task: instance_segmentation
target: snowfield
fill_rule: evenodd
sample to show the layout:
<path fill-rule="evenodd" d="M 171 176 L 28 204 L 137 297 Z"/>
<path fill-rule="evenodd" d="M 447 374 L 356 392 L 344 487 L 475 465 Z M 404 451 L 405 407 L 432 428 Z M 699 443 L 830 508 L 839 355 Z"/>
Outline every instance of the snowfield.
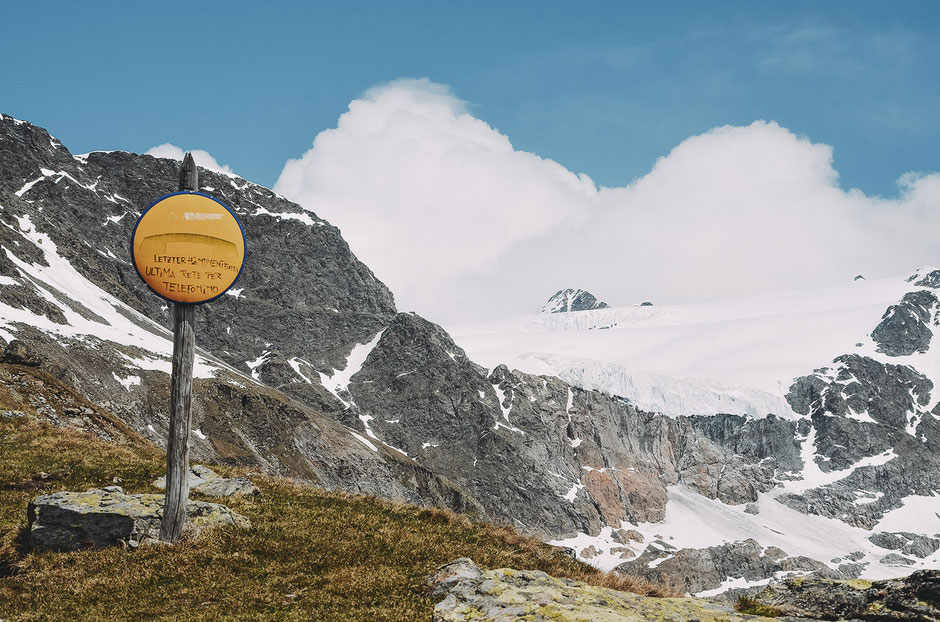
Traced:
<path fill-rule="evenodd" d="M 794 379 L 830 364 L 839 354 L 856 353 L 895 363 L 913 363 L 877 354 L 869 335 L 890 305 L 897 303 L 906 292 L 917 288 L 904 277 L 851 281 L 835 286 L 698 304 L 666 306 L 633 306 L 564 313 L 544 314 L 483 323 L 445 327 L 472 360 L 491 368 L 501 363 L 524 372 L 558 376 L 574 385 L 628 398 L 640 408 L 673 416 L 722 413 L 795 417 L 784 397 Z M 935 380 L 939 362 L 933 352 L 915 356 L 917 369 Z M 932 268 L 921 268 L 916 274 L 924 274 Z"/>
<path fill-rule="evenodd" d="M 644 536 L 644 543 L 638 546 L 639 551 L 659 539 L 677 548 L 701 548 L 754 538 L 764 547 L 777 546 L 790 555 L 802 555 L 827 562 L 853 551 L 864 552 L 863 562 L 869 562 L 862 576 L 870 581 L 907 575 L 918 569 L 940 567 L 940 551 L 924 559 L 917 559 L 909 566 L 887 566 L 879 563 L 882 558 L 894 552 L 874 545 L 867 539 L 873 532 L 893 530 L 900 526 L 915 527 L 917 531 L 940 531 L 940 517 L 936 513 L 940 497 L 910 497 L 904 506 L 890 513 L 871 531 L 849 526 L 835 519 L 803 514 L 778 503 L 774 498 L 779 492 L 763 493 L 758 500 L 759 514 L 753 515 L 744 512 L 744 506 L 733 506 L 705 497 L 680 486 L 669 487 L 669 497 L 664 521 L 657 523 L 623 524 L 621 528 L 637 530 Z M 587 561 L 604 570 L 610 570 L 627 560 L 611 550 L 625 546 L 613 539 L 613 528 L 605 527 L 598 535 L 593 537 L 583 533 L 571 538 L 552 541 L 548 544 L 567 547 L 580 551 L 592 545 L 602 553 Z M 730 586 L 710 591 L 718 594 Z M 753 584 L 765 584 L 766 579 Z"/>

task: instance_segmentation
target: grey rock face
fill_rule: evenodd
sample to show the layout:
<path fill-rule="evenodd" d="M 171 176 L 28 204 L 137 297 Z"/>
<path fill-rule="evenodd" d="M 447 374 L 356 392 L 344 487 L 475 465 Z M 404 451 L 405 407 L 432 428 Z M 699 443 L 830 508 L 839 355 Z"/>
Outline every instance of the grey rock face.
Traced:
<path fill-rule="evenodd" d="M 189 481 L 189 490 L 210 496 L 224 497 L 259 494 L 260 490 L 246 477 L 226 478 L 219 475 L 209 468 L 203 465 L 195 465 L 190 468 Z M 166 476 L 159 478 L 153 482 L 153 486 L 162 489 L 166 487 Z"/>
<path fill-rule="evenodd" d="M 940 570 L 922 570 L 902 578 L 871 582 L 859 581 L 841 581 L 795 578 L 782 583 L 772 584 L 755 596 L 757 602 L 777 608 L 785 615 L 801 619 L 844 620 L 915 620 L 927 622 L 940 619 Z"/>
<path fill-rule="evenodd" d="M 928 404 L 933 383 L 923 375 L 907 366 L 884 364 L 870 358 L 853 354 L 840 356 L 834 360 L 835 374 L 829 381 L 818 376 L 797 378 L 787 397 L 795 410 L 799 405 L 802 414 L 814 414 L 823 413 L 844 417 L 854 413 L 866 413 L 877 422 L 895 428 L 904 429 L 909 421 L 904 415 L 911 406 L 922 408 Z M 811 403 L 818 402 L 815 409 L 805 405 L 808 398 Z M 819 388 L 826 388 L 824 403 L 820 402 L 824 392 Z"/>
<path fill-rule="evenodd" d="M 928 287 L 936 289 L 940 288 L 940 270 L 934 270 L 915 282 L 915 286 L 924 287 Z"/>
<path fill-rule="evenodd" d="M 675 419 L 639 411 L 622 399 L 574 388 L 556 378 L 528 375 L 499 365 L 490 373 L 473 363 L 441 328 L 412 314 L 400 314 L 385 331 L 349 385 L 350 408 L 340 415 L 344 423 L 385 443 L 437 473 L 446 473 L 448 480 L 466 493 L 483 515 L 495 521 L 509 517 L 524 531 L 547 538 L 579 531 L 597 533 L 605 524 L 619 527 L 620 521 L 653 521 L 662 519 L 667 498 L 666 486 L 681 482 L 704 495 L 731 503 L 754 501 L 758 492 L 773 487 L 774 468 L 757 460 L 735 455 L 702 435 L 685 418 Z"/>
<path fill-rule="evenodd" d="M 164 497 L 158 494 L 126 495 L 117 485 L 84 492 L 59 492 L 34 498 L 28 506 L 29 538 L 30 549 L 40 551 L 71 551 L 89 548 L 103 548 L 133 541 L 139 543 L 159 539 Z M 192 537 L 211 527 L 229 525 L 246 528 L 250 526 L 246 518 L 222 505 L 211 503 L 191 501 L 187 503 L 187 518 L 184 528 L 184 537 Z"/>
<path fill-rule="evenodd" d="M 828 472 L 845 470 L 845 476 L 831 485 L 809 490 L 801 494 L 780 496 L 779 501 L 799 511 L 837 518 L 850 524 L 869 529 L 888 511 L 901 506 L 903 497 L 914 494 L 931 494 L 940 484 L 940 426 L 934 414 L 926 410 L 934 387 L 930 380 L 909 366 L 886 364 L 859 355 L 845 355 L 834 359 L 833 366 L 795 380 L 787 397 L 796 412 L 810 416 L 813 432 L 814 460 L 821 470 Z M 868 459 L 873 463 L 868 466 L 858 466 L 859 462 Z M 809 438 L 808 428 L 799 432 Z"/>
<path fill-rule="evenodd" d="M 353 345 L 364 342 L 394 319 L 394 302 L 389 291 L 352 254 L 336 228 L 268 190 L 237 178 L 200 170 L 201 188 L 231 206 L 244 224 L 248 240 L 245 270 L 232 293 L 196 310 L 197 354 L 222 368 L 216 378 L 197 378 L 194 384 L 194 426 L 205 434 L 191 437 L 193 459 L 258 466 L 272 473 L 301 477 L 328 488 L 382 495 L 394 499 L 460 508 L 464 497 L 446 479 L 383 447 L 372 451 L 329 415 L 343 408 L 321 385 L 317 374 L 342 367 Z M 120 152 L 94 153 L 77 159 L 43 129 L 0 115 L 0 273 L 17 284 L 0 286 L 0 301 L 63 325 L 69 313 L 106 326 L 106 322 L 59 288 L 26 277 L 20 265 L 46 265 L 46 252 L 28 236 L 44 236 L 79 273 L 131 308 L 118 312 L 157 340 L 170 335 L 136 313 L 169 325 L 169 305 L 146 289 L 130 263 L 127 247 L 138 214 L 160 195 L 175 191 L 179 162 Z M 6 348 L 7 362 L 37 364 L 117 416 L 157 445 L 164 445 L 168 423 L 168 376 L 151 368 L 152 353 L 92 336 L 62 337 L 22 324 L 15 326 L 16 343 Z M 127 361 L 144 361 L 143 368 Z M 258 361 L 252 370 L 246 361 Z"/>
<path fill-rule="evenodd" d="M 539 312 L 542 313 L 560 313 L 608 308 L 607 304 L 596 299 L 593 295 L 586 291 L 579 289 L 565 289 L 557 292 L 543 305 Z"/>
<path fill-rule="evenodd" d="M 914 562 L 912 559 L 903 556 L 895 553 L 891 553 L 879 559 L 879 563 L 886 566 L 912 566 Z"/>
<path fill-rule="evenodd" d="M 871 535 L 868 539 L 874 544 L 883 548 L 897 550 L 907 555 L 912 555 L 922 559 L 931 555 L 940 548 L 940 538 L 905 532 L 881 532 Z"/>
<path fill-rule="evenodd" d="M 337 228 L 266 189 L 243 180 L 200 169 L 201 189 L 220 199 L 235 211 L 245 228 L 248 247 L 244 270 L 235 288 L 240 296 L 224 296 L 196 313 L 198 344 L 247 374 L 246 361 L 255 360 L 266 351 L 277 354 L 267 359 L 270 365 L 296 357 L 309 362 L 316 370 L 325 371 L 340 365 L 351 347 L 387 324 L 396 311 L 391 293 L 350 251 Z M 81 274 L 144 315 L 170 326 L 171 314 L 166 302 L 148 291 L 131 264 L 127 245 L 140 212 L 160 196 L 176 191 L 179 162 L 121 152 L 95 152 L 77 159 L 41 128 L 3 116 L 0 120 L 0 223 L 0 246 L 29 264 L 44 262 L 36 247 L 22 242 L 18 218 L 28 217 L 37 230 L 46 235 Z M 0 274 L 17 279 L 23 285 L 2 287 L 4 301 L 64 323 L 61 311 L 21 275 L 7 255 L 0 254 Z M 295 373 L 293 381 L 303 382 Z"/>
<path fill-rule="evenodd" d="M 884 315 L 881 322 L 872 332 L 871 337 L 878 345 L 878 351 L 893 356 L 905 356 L 928 350 L 933 333 L 931 326 L 937 326 L 936 312 L 937 296 L 933 293 L 926 290 L 907 293 L 899 303 L 889 308 Z"/>
<path fill-rule="evenodd" d="M 740 415 L 718 414 L 713 416 L 694 416 L 689 418 L 692 427 L 711 441 L 732 452 L 758 462 L 770 459 L 774 467 L 786 471 L 799 470 L 802 465 L 800 458 L 800 447 L 797 439 L 797 422 L 783 419 L 772 414 L 760 419 L 751 418 Z"/>
<path fill-rule="evenodd" d="M 824 563 L 802 556 L 791 557 L 776 547 L 763 548 L 755 539 L 700 549 L 682 549 L 674 552 L 662 551 L 655 553 L 648 549 L 639 559 L 626 562 L 617 567 L 618 571 L 630 575 L 636 575 L 655 583 L 675 581 L 690 594 L 718 588 L 728 578 L 742 578 L 753 581 L 771 578 L 778 572 L 793 571 L 814 571 L 825 567 Z M 651 569 L 647 564 L 656 559 L 663 559 Z"/>

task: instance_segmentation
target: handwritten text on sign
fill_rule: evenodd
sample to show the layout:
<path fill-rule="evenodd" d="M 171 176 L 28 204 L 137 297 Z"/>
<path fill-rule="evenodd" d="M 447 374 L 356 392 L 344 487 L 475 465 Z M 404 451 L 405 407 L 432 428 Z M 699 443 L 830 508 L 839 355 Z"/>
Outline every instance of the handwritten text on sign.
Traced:
<path fill-rule="evenodd" d="M 159 295 L 174 302 L 194 304 L 209 301 L 223 294 L 238 278 L 244 261 L 245 249 L 244 233 L 234 214 L 222 203 L 207 195 L 183 192 L 163 197 L 148 208 L 137 223 L 132 242 L 132 249 L 135 267 L 146 284 Z"/>

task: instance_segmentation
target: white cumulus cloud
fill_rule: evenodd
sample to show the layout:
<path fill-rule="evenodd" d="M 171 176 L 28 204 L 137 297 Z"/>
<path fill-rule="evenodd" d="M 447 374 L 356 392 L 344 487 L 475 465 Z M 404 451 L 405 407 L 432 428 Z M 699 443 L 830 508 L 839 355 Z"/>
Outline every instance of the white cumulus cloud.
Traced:
<path fill-rule="evenodd" d="M 228 165 L 222 165 L 212 156 L 206 150 L 189 150 L 192 154 L 197 166 L 228 175 L 236 175 Z M 148 149 L 145 154 L 160 158 L 167 158 L 182 161 L 186 151 L 188 151 L 170 143 L 164 143 Z"/>
<path fill-rule="evenodd" d="M 417 311 L 436 321 L 454 322 L 532 312 L 560 287 L 583 287 L 615 306 L 649 300 L 674 303 L 828 284 L 852 278 L 858 272 L 869 277 L 899 275 L 925 263 L 940 263 L 940 244 L 933 232 L 940 223 L 940 175 L 907 174 L 899 182 L 899 197 L 886 199 L 840 189 L 830 146 L 811 142 L 772 122 L 757 121 L 745 127 L 724 126 L 687 139 L 655 163 L 649 174 L 619 188 L 598 187 L 587 175 L 573 173 L 556 162 L 513 148 L 507 136 L 467 112 L 466 106 L 444 86 L 425 80 L 402 80 L 375 88 L 351 103 L 335 128 L 321 132 L 302 158 L 288 161 L 274 190 L 339 226 L 354 252 L 389 285 L 402 309 Z"/>

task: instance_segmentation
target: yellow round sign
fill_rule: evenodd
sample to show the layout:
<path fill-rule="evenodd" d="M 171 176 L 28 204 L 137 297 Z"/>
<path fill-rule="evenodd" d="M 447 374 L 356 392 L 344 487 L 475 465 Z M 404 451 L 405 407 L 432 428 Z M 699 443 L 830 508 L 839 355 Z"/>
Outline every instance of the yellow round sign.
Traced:
<path fill-rule="evenodd" d="M 162 197 L 144 211 L 138 221 L 132 237 L 132 256 L 137 272 L 149 287 L 160 296 L 174 302 L 193 304 L 208 302 L 220 296 L 235 283 L 241 272 L 245 255 L 245 238 L 241 224 L 229 208 L 213 197 L 201 193 L 181 192 Z"/>

